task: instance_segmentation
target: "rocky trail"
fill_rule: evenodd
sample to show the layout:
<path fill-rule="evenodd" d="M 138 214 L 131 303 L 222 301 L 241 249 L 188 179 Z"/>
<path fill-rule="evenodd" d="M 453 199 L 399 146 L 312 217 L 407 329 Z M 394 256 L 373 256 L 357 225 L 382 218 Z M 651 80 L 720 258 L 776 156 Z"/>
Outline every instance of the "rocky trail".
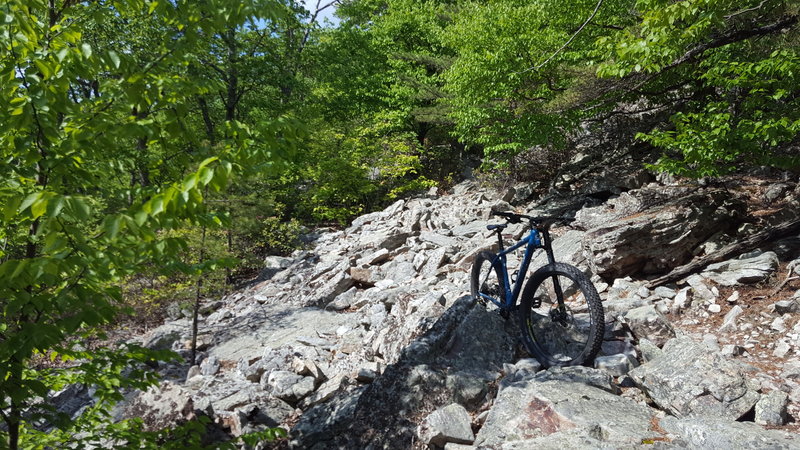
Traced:
<path fill-rule="evenodd" d="M 117 412 L 120 417 L 139 416 L 153 429 L 204 415 L 211 417 L 209 440 L 280 426 L 289 430 L 284 441 L 260 444 L 260 448 L 483 448 L 504 449 L 555 448 L 800 448 L 800 279 L 800 233 L 762 243 L 748 251 L 670 283 L 651 287 L 651 280 L 730 243 L 798 215 L 800 187 L 794 181 L 730 180 L 723 186 L 640 177 L 609 177 L 589 184 L 567 183 L 534 203 L 522 187 L 497 193 L 468 180 L 444 194 L 399 201 L 384 210 L 357 218 L 347 229 L 318 231 L 310 247 L 287 258 L 270 258 L 260 280 L 242 291 L 205 303 L 200 328 L 200 365 L 159 367 L 165 379 L 159 389 L 132 394 Z M 590 273 L 603 301 L 607 324 L 601 353 L 592 366 L 543 369 L 519 344 L 516 318 L 507 319 L 469 297 L 469 269 L 475 254 L 493 245 L 487 226 L 491 210 L 512 210 L 532 214 L 566 212 L 578 218 L 572 226 L 553 229 L 555 257 Z M 178 317 L 140 337 L 145 346 L 186 352 L 191 322 Z M 509 238 L 523 235 L 521 224 L 506 229 Z M 541 266 L 543 254 L 531 266 Z"/>

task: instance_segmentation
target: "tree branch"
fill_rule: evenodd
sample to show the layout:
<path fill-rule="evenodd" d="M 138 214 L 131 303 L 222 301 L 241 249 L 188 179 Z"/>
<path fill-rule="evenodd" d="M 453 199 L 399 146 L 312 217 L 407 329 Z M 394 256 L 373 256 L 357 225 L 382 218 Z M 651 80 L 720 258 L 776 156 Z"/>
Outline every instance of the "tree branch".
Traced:
<path fill-rule="evenodd" d="M 603 0 L 599 0 L 593 12 L 587 19 L 569 39 L 558 49 L 549 57 L 543 62 L 536 66 L 514 73 L 515 74 L 519 74 L 524 73 L 530 71 L 537 71 L 549 62 L 569 45 L 577 36 L 589 23 L 593 19 L 597 13 L 599 9 L 602 4 Z"/>
<path fill-rule="evenodd" d="M 710 264 L 722 261 L 755 248 L 765 241 L 776 239 L 795 233 L 800 229 L 800 219 L 793 219 L 751 235 L 741 240 L 726 246 L 719 250 L 706 256 L 674 269 L 669 273 L 663 276 L 649 281 L 647 287 L 651 289 L 657 286 L 680 279 L 690 274 L 695 273 L 700 271 Z"/>
<path fill-rule="evenodd" d="M 743 14 L 761 9 L 767 2 L 769 0 L 762 0 L 760 4 L 754 7 L 745 9 L 727 15 L 723 17 L 728 20 L 736 16 Z"/>

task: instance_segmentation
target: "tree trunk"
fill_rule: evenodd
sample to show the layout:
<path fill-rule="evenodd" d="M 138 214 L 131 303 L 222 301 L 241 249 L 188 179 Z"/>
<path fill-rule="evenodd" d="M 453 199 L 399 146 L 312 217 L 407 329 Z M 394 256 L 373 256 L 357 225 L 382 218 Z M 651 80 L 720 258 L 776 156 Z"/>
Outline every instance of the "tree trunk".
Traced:
<path fill-rule="evenodd" d="M 238 103 L 238 51 L 235 30 L 234 28 L 228 28 L 224 40 L 227 46 L 228 69 L 228 73 L 226 91 L 226 99 L 225 106 L 226 108 L 225 121 L 231 121 L 235 119 L 235 114 Z"/>
<path fill-rule="evenodd" d="M 710 264 L 726 260 L 734 256 L 751 250 L 759 246 L 763 242 L 780 238 L 800 231 L 800 218 L 796 218 L 782 223 L 776 226 L 766 229 L 726 246 L 719 250 L 706 256 L 674 269 L 669 273 L 661 277 L 652 280 L 648 282 L 647 287 L 652 288 L 680 279 L 686 276 L 700 271 Z"/>
<path fill-rule="evenodd" d="M 192 319 L 192 329 L 191 348 L 190 361 L 191 365 L 196 365 L 197 344 L 197 340 L 199 325 L 199 311 L 205 274 L 201 273 L 198 278 L 196 284 L 196 298 L 193 306 Z M 205 257 L 205 246 L 207 227 L 203 224 L 202 232 L 200 254 L 198 259 L 200 264 L 204 263 Z"/>
<path fill-rule="evenodd" d="M 198 101 L 200 108 L 204 125 L 206 130 L 206 134 L 209 141 L 212 146 L 215 144 L 215 131 L 213 122 L 210 115 L 210 111 L 207 103 L 204 96 L 199 96 Z"/>

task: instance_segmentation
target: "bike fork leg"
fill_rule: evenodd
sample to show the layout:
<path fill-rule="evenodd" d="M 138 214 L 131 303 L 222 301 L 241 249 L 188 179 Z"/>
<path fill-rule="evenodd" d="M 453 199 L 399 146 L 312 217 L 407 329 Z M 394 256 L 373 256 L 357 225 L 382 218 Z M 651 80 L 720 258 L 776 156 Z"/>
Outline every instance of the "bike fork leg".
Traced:
<path fill-rule="evenodd" d="M 552 278 L 554 290 L 556 295 L 557 303 L 557 311 L 558 311 L 556 319 L 564 326 L 564 319 L 567 313 L 565 304 L 564 299 L 563 291 L 561 287 L 557 276 L 553 274 Z"/>

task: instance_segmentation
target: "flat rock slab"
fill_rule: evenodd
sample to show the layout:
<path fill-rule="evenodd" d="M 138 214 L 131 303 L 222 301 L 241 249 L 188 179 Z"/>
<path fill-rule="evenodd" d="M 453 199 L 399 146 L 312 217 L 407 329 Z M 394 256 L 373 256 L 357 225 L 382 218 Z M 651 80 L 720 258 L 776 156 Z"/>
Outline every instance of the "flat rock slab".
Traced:
<path fill-rule="evenodd" d="M 479 448 L 539 448 L 533 443 L 552 439 L 554 442 L 563 439 L 570 443 L 566 447 L 579 444 L 593 448 L 629 446 L 640 444 L 647 439 L 660 437 L 659 433 L 651 431 L 650 427 L 655 411 L 634 401 L 582 383 L 552 380 L 548 381 L 525 380 L 513 384 L 500 392 L 484 424 L 476 438 L 475 445 Z"/>
<path fill-rule="evenodd" d="M 718 353 L 714 353 L 687 337 L 680 337 L 669 341 L 664 345 L 661 355 L 633 370 L 629 374 L 636 384 L 649 395 L 658 406 L 677 417 L 704 416 L 725 418 L 732 421 L 738 419 L 752 409 L 761 396 L 757 393 L 758 386 L 752 385 L 741 364 L 727 359 Z"/>
<path fill-rule="evenodd" d="M 674 448 L 711 449 L 742 450 L 757 449 L 786 450 L 800 448 L 800 435 L 786 433 L 775 430 L 767 430 L 753 423 L 731 421 L 722 418 L 704 417 L 696 417 L 680 419 L 668 416 L 660 420 L 659 426 L 666 431 Z"/>
<path fill-rule="evenodd" d="M 225 331 L 230 336 L 220 344 L 211 348 L 209 352 L 210 356 L 215 356 L 221 360 L 231 360 L 248 359 L 262 356 L 265 347 L 276 348 L 286 344 L 293 344 L 300 338 L 311 336 L 316 336 L 320 333 L 334 333 L 338 327 L 353 320 L 350 313 L 339 313 L 311 307 L 296 309 L 292 307 L 283 307 L 279 305 L 271 305 L 256 313 L 260 319 L 256 322 L 229 325 Z"/>
<path fill-rule="evenodd" d="M 734 259 L 709 265 L 701 275 L 725 286 L 732 286 L 744 284 L 753 284 L 764 280 L 773 274 L 778 268 L 779 262 L 776 253 L 772 252 L 766 252 L 755 256 L 739 259 Z"/>

